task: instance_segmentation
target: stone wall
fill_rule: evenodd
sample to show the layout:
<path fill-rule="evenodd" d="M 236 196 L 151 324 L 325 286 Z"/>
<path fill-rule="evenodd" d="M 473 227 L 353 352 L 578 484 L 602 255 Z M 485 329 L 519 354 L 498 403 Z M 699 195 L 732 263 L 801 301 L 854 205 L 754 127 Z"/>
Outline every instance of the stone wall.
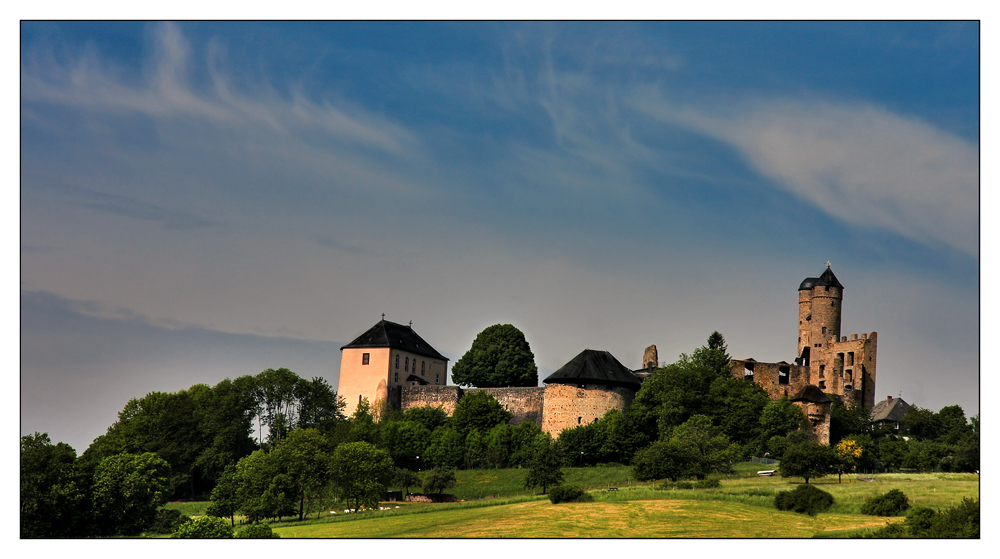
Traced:
<path fill-rule="evenodd" d="M 453 414 L 456 406 L 464 391 L 458 386 L 430 386 L 399 386 L 400 394 L 399 409 L 403 411 L 411 407 L 442 407 L 449 416 Z"/>
<path fill-rule="evenodd" d="M 543 422 L 543 410 L 545 387 L 505 387 L 503 388 L 472 388 L 464 390 L 467 394 L 479 390 L 489 393 L 501 403 L 505 409 L 513 414 L 510 424 L 515 426 L 527 421 L 531 421 L 540 426 Z"/>
<path fill-rule="evenodd" d="M 810 383 L 810 375 L 808 367 L 783 363 L 772 363 L 758 362 L 751 359 L 745 360 L 730 360 L 733 378 L 747 378 L 747 365 L 751 364 L 753 371 L 753 381 L 763 387 L 771 399 L 776 400 L 784 396 L 791 398 Z M 787 383 L 783 382 L 781 374 L 783 370 L 787 370 Z"/>
<path fill-rule="evenodd" d="M 631 404 L 635 394 L 633 390 L 627 388 L 588 384 L 582 386 L 553 383 L 547 385 L 544 390 L 544 404 L 542 430 L 556 437 L 564 429 L 587 423 L 591 423 L 604 416 L 606 412 L 612 409 L 623 411 Z"/>

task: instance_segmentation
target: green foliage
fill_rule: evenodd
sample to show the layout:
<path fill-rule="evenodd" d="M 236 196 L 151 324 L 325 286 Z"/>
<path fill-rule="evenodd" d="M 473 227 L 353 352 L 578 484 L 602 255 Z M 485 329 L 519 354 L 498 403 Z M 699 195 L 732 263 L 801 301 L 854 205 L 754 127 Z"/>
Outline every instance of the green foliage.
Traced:
<path fill-rule="evenodd" d="M 721 487 L 721 483 L 719 479 L 714 478 L 708 479 L 700 480 L 694 483 L 694 488 L 698 489 L 702 489 L 717 488 Z"/>
<path fill-rule="evenodd" d="M 789 445 L 780 459 L 779 470 L 782 477 L 803 477 L 807 485 L 810 478 L 825 476 L 831 472 L 836 462 L 836 458 L 831 448 L 808 440 Z"/>
<path fill-rule="evenodd" d="M 474 429 L 478 429 L 481 433 L 487 432 L 497 425 L 507 424 L 512 416 L 496 398 L 484 391 L 476 391 L 466 395 L 458 401 L 452 416 L 452 426 L 464 437 Z"/>
<path fill-rule="evenodd" d="M 331 462 L 332 448 L 325 436 L 316 428 L 294 430 L 275 446 L 268 459 L 276 463 L 281 474 L 286 475 L 293 494 L 288 497 L 298 497 L 298 511 L 300 521 L 305 516 L 305 501 L 314 502 L 323 494 L 332 481 Z"/>
<path fill-rule="evenodd" d="M 233 533 L 233 537 L 239 539 L 272 539 L 281 538 L 278 534 L 273 532 L 271 528 L 268 524 L 265 523 L 261 524 L 254 524 L 242 526 Z"/>
<path fill-rule="evenodd" d="M 436 467 L 426 474 L 424 480 L 423 489 L 424 493 L 441 495 L 447 489 L 453 487 L 456 483 L 456 478 L 454 469 L 440 467 Z"/>
<path fill-rule="evenodd" d="M 813 516 L 830 508 L 834 502 L 834 497 L 829 493 L 808 484 L 803 484 L 790 491 L 784 491 L 776 493 L 774 504 L 778 510 L 788 510 Z"/>
<path fill-rule="evenodd" d="M 229 523 L 220 518 L 211 516 L 203 516 L 180 525 L 172 535 L 171 538 L 200 539 L 229 539 L 233 538 L 233 530 Z"/>
<path fill-rule="evenodd" d="M 589 502 L 593 501 L 593 497 L 578 486 L 570 484 L 566 484 L 553 487 L 548 494 L 551 503 L 556 504 L 564 502 Z"/>
<path fill-rule="evenodd" d="M 238 499 L 238 484 L 236 479 L 237 471 L 236 465 L 229 465 L 223 472 L 211 494 L 211 503 L 206 510 L 207 515 L 219 517 L 226 517 L 231 519 L 231 523 L 235 524 L 235 514 L 240 508 L 240 503 Z"/>
<path fill-rule="evenodd" d="M 403 420 L 416 422 L 422 425 L 430 432 L 432 432 L 439 427 L 445 426 L 449 420 L 447 414 L 441 406 L 434 407 L 428 406 L 420 406 L 406 409 L 403 413 Z"/>
<path fill-rule="evenodd" d="M 737 445 L 730 443 L 727 436 L 720 433 L 718 428 L 713 426 L 709 418 L 701 415 L 694 415 L 687 421 L 673 429 L 669 438 L 659 441 L 636 453 L 632 461 L 634 477 L 640 480 L 662 479 L 668 478 L 675 482 L 678 478 L 693 477 L 700 479 L 711 473 L 726 473 L 731 471 L 731 464 L 739 458 L 740 451 Z"/>
<path fill-rule="evenodd" d="M 484 442 L 485 449 L 482 458 L 482 462 L 485 467 L 498 469 L 507 467 L 512 454 L 513 436 L 513 428 L 507 424 L 501 424 L 494 427 L 485 435 Z"/>
<path fill-rule="evenodd" d="M 861 513 L 866 515 L 879 516 L 902 516 L 910 507 L 908 499 L 904 493 L 898 489 L 893 489 L 886 493 L 874 496 L 865 501 L 861 508 Z"/>
<path fill-rule="evenodd" d="M 264 450 L 257 450 L 237 463 L 233 482 L 236 488 L 235 500 L 238 505 L 238 511 L 245 515 L 250 522 L 256 522 L 268 518 L 278 518 L 295 514 L 298 507 L 297 491 L 288 475 L 282 473 L 282 465 L 278 459 L 272 458 L 270 454 Z"/>
<path fill-rule="evenodd" d="M 553 443 L 549 437 L 543 436 L 540 440 L 540 449 L 530 464 L 530 468 L 524 482 L 526 488 L 541 487 L 544 495 L 547 491 L 548 487 L 558 485 L 564 481 L 564 475 L 562 471 L 564 459 L 557 445 Z"/>
<path fill-rule="evenodd" d="M 377 508 L 378 502 L 394 475 L 394 469 L 391 457 L 387 452 L 363 441 L 341 444 L 333 453 L 332 472 L 339 496 L 350 504 L 353 498 L 355 511 L 362 507 Z"/>
<path fill-rule="evenodd" d="M 431 435 L 430 442 L 424 458 L 432 467 L 457 468 L 463 464 L 465 450 L 463 437 L 455 429 L 446 426 L 437 428 Z"/>
<path fill-rule="evenodd" d="M 52 444 L 47 433 L 22 436 L 20 440 L 20 538 L 43 538 L 70 537 L 82 535 L 85 510 L 88 506 L 86 492 L 89 484 L 85 474 L 76 464 L 76 454 L 73 448 L 64 443 Z"/>
<path fill-rule="evenodd" d="M 776 436 L 785 436 L 805 425 L 806 419 L 801 409 L 786 397 L 782 397 L 781 399 L 769 402 L 763 409 L 759 421 L 763 438 L 768 440 Z"/>
<path fill-rule="evenodd" d="M 534 386 L 538 384 L 537 369 L 532 351 L 522 332 L 511 324 L 498 324 L 486 328 L 477 335 L 469 351 L 452 366 L 452 379 L 456 384 L 481 387 Z"/>
<path fill-rule="evenodd" d="M 959 505 L 939 512 L 929 507 L 917 507 L 910 509 L 903 523 L 889 524 L 884 528 L 863 535 L 863 537 L 882 538 L 929 538 L 980 539 L 980 508 L 979 499 L 973 499 L 965 497 Z"/>
<path fill-rule="evenodd" d="M 676 440 L 672 439 L 658 441 L 636 453 L 632 460 L 633 476 L 640 481 L 660 479 L 669 479 L 676 482 L 679 478 L 691 475 L 692 468 L 698 462 L 698 454 L 696 448 Z"/>
<path fill-rule="evenodd" d="M 191 521 L 190 517 L 181 513 L 181 511 L 174 509 L 166 509 L 162 508 L 157 511 L 155 519 L 151 526 L 145 532 L 155 534 L 172 534 L 184 523 Z"/>
<path fill-rule="evenodd" d="M 142 532 L 155 521 L 157 509 L 166 503 L 167 477 L 170 468 L 167 462 L 152 453 L 137 454 L 121 454 L 105 458 L 96 468 L 94 477 L 93 502 L 97 532 L 101 535 L 134 535 Z"/>
<path fill-rule="evenodd" d="M 845 438 L 855 438 L 859 435 L 871 433 L 871 410 L 860 405 L 847 407 L 840 403 L 840 398 L 832 398 L 830 424 L 830 445 L 835 445 Z"/>
<path fill-rule="evenodd" d="M 405 492 L 409 493 L 409 488 L 411 487 L 420 485 L 420 478 L 416 473 L 410 470 L 401 468 L 395 468 L 394 477 L 392 482 L 392 486 L 402 488 Z"/>

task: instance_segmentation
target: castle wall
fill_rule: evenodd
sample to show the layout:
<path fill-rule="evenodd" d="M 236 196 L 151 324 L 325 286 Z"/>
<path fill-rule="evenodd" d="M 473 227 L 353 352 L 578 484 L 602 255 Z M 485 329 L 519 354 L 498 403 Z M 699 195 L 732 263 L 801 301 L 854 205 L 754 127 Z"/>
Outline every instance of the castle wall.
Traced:
<path fill-rule="evenodd" d="M 452 415 L 459 400 L 463 394 L 463 389 L 457 386 L 403 386 L 399 387 L 400 395 L 399 409 L 403 411 L 411 407 L 442 407 L 448 416 Z"/>
<path fill-rule="evenodd" d="M 587 423 L 591 423 L 602 417 L 608 410 L 617 409 L 623 412 L 630 405 L 635 395 L 633 390 L 622 387 L 609 387 L 601 385 L 587 384 L 582 386 L 553 383 L 544 387 L 544 404 L 542 430 L 556 437 L 564 429 Z"/>
<path fill-rule="evenodd" d="M 841 396 L 846 406 L 861 405 L 869 409 L 874 407 L 877 354 L 877 332 L 867 334 L 844 336 L 839 341 L 831 340 L 814 349 L 810 367 L 810 383 L 816 385 L 824 392 Z"/>
<path fill-rule="evenodd" d="M 811 432 L 815 435 L 818 443 L 824 445 L 830 445 L 831 403 L 817 403 L 802 401 L 794 403 L 800 407 L 806 417 L 810 427 Z"/>
<path fill-rule="evenodd" d="M 733 378 L 746 378 L 746 363 L 752 363 L 753 369 L 753 381 L 760 385 L 768 394 L 770 398 L 776 400 L 782 397 L 792 397 L 810 383 L 809 367 L 780 363 L 767 363 L 748 360 L 730 360 Z M 783 382 L 780 374 L 783 369 L 787 369 L 787 383 Z"/>
<path fill-rule="evenodd" d="M 502 388 L 472 388 L 464 390 L 467 394 L 479 390 L 489 393 L 503 405 L 505 409 L 513 414 L 510 424 L 515 426 L 530 420 L 541 427 L 543 420 L 543 409 L 545 398 L 545 387 L 504 387 Z"/>

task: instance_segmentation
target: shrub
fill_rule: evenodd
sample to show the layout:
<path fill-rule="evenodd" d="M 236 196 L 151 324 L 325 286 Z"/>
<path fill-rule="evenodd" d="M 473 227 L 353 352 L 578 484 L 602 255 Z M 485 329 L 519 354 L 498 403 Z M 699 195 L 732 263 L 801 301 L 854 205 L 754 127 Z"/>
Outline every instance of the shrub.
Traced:
<path fill-rule="evenodd" d="M 191 518 L 182 514 L 179 510 L 173 509 L 159 509 L 156 514 L 156 517 L 153 523 L 146 532 L 153 534 L 172 534 L 181 525 L 191 520 Z"/>
<path fill-rule="evenodd" d="M 698 489 L 717 488 L 721 487 L 721 483 L 719 479 L 706 479 L 695 482 L 694 488 Z"/>
<path fill-rule="evenodd" d="M 266 524 L 254 524 L 243 526 L 237 529 L 232 537 L 236 538 L 267 539 L 280 538 L 279 534 L 274 533 L 269 525 L 265 523 Z"/>
<path fill-rule="evenodd" d="M 593 497 L 581 488 L 575 485 L 571 485 L 567 484 L 554 487 L 549 491 L 549 499 L 553 504 L 557 504 L 561 502 L 588 502 L 593 501 Z"/>
<path fill-rule="evenodd" d="M 962 502 L 955 507 L 938 512 L 927 507 L 917 507 L 910 509 L 904 522 L 890 524 L 884 528 L 860 535 L 860 537 L 885 538 L 959 538 L 976 539 L 980 538 L 980 526 L 979 501 L 968 498 L 963 498 Z"/>
<path fill-rule="evenodd" d="M 818 513 L 826 511 L 832 506 L 834 499 L 831 494 L 808 484 L 803 484 L 790 491 L 778 492 L 775 497 L 775 506 L 780 510 L 789 510 L 814 516 Z"/>
<path fill-rule="evenodd" d="M 692 483 L 688 482 L 676 482 L 678 483 L 674 484 L 674 488 L 679 489 L 693 489 L 694 485 Z"/>
<path fill-rule="evenodd" d="M 901 516 L 909 507 L 908 499 L 903 492 L 897 489 L 894 489 L 884 494 L 874 496 L 865 501 L 861 508 L 862 514 L 877 516 Z"/>
<path fill-rule="evenodd" d="M 172 534 L 171 538 L 193 538 L 198 539 L 221 538 L 233 538 L 233 532 L 229 522 L 219 517 L 203 516 L 187 522 L 178 527 L 176 531 Z"/>

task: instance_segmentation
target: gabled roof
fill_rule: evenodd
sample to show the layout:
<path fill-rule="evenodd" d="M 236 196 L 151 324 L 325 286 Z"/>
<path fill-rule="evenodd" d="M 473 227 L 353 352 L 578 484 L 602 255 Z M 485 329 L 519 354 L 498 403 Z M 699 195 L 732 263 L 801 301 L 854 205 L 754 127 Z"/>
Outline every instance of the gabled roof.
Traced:
<path fill-rule="evenodd" d="M 881 401 L 872 408 L 871 417 L 872 422 L 886 421 L 893 422 L 897 422 L 901 420 L 911 406 L 900 398 L 892 398 L 894 399 Z"/>
<path fill-rule="evenodd" d="M 821 389 L 814 385 L 811 384 L 806 386 L 790 399 L 792 402 L 801 401 L 806 401 L 814 403 L 832 403 L 832 399 L 827 396 Z"/>
<path fill-rule="evenodd" d="M 383 348 L 387 347 L 428 357 L 447 361 L 448 359 L 439 353 L 417 334 L 412 327 L 391 322 L 383 319 L 350 343 L 342 347 L 341 350 L 348 348 Z"/>
<path fill-rule="evenodd" d="M 609 386 L 621 386 L 639 390 L 641 382 L 628 368 L 623 365 L 607 351 L 594 350 L 586 349 L 557 370 L 544 380 L 545 383 L 580 384 L 603 384 Z"/>
<path fill-rule="evenodd" d="M 829 266 L 827 268 L 821 276 L 817 278 L 813 277 L 808 277 L 802 281 L 799 287 L 799 290 L 810 289 L 816 286 L 824 287 L 822 286 L 836 287 L 841 289 L 845 288 L 836 277 Z"/>

